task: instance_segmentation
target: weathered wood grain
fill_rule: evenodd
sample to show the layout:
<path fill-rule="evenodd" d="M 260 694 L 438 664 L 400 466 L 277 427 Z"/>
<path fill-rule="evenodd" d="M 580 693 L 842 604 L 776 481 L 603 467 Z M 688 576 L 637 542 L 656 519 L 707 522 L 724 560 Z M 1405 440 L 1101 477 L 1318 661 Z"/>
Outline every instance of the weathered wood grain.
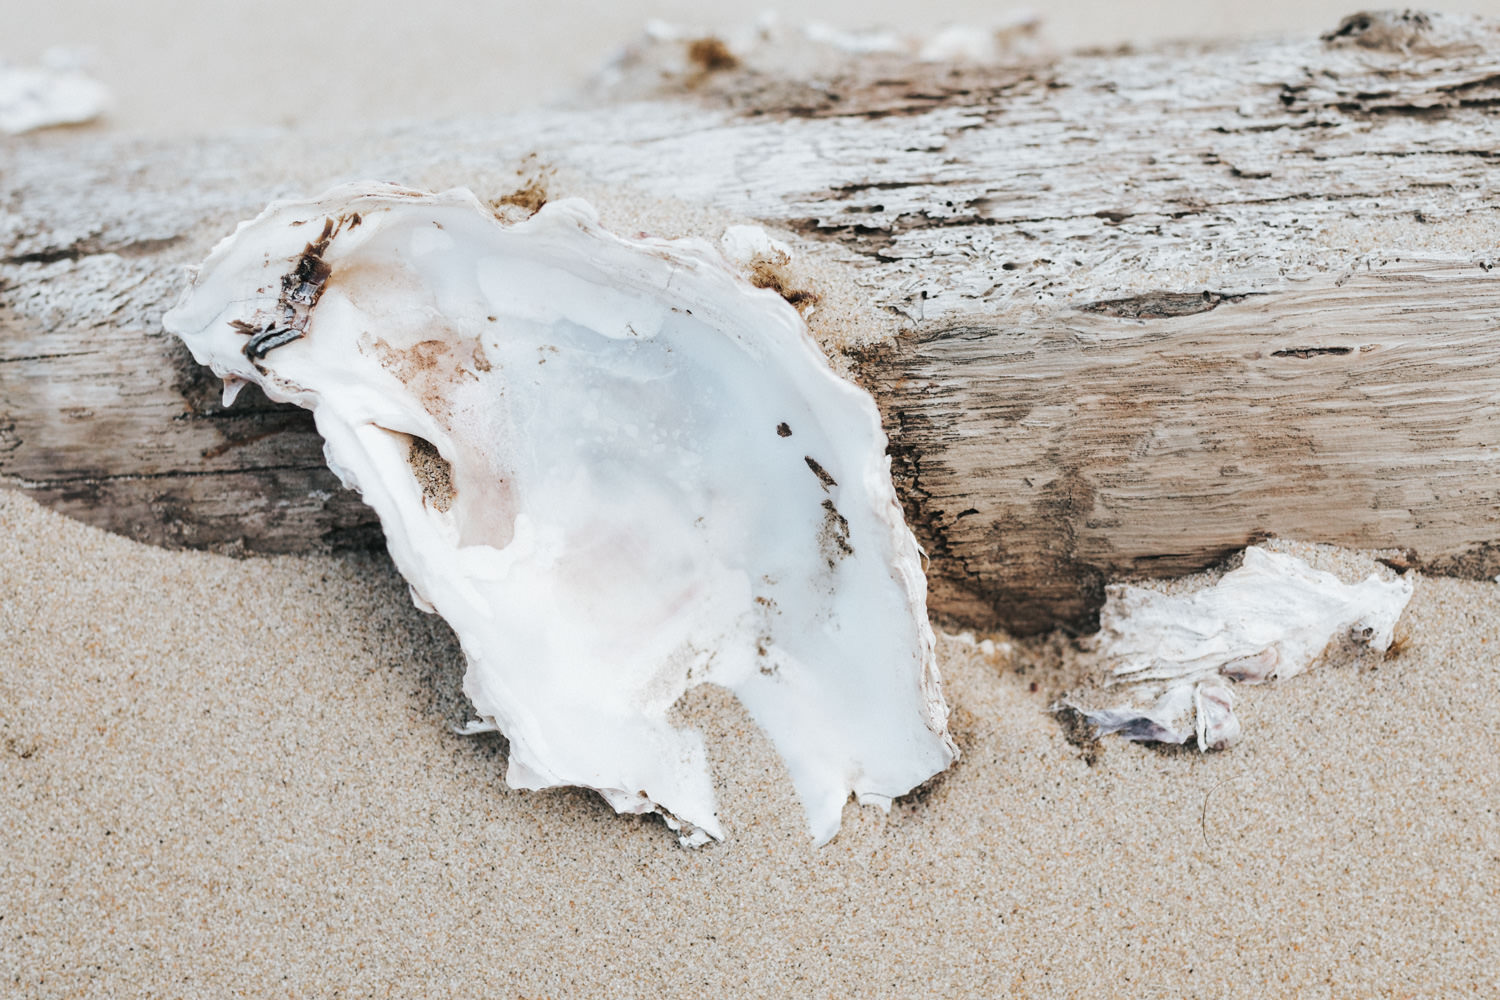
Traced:
<path fill-rule="evenodd" d="M 882 399 L 894 427 L 896 477 L 931 554 L 935 605 L 964 620 L 981 620 L 998 605 L 1015 621 L 1078 621 L 1092 611 L 1106 577 L 1124 572 L 1171 576 L 1192 571 L 1268 536 L 1308 539 L 1357 547 L 1412 548 L 1434 559 L 1468 556 L 1470 572 L 1491 577 L 1500 567 L 1487 545 L 1499 536 L 1496 394 L 1500 387 L 1500 288 L 1486 268 L 1470 261 L 1389 261 L 1342 275 L 1320 277 L 1275 295 L 1255 294 L 1236 300 L 1139 298 L 1075 309 L 1043 325 L 1006 330 L 963 322 L 917 334 L 869 353 L 860 366 L 870 384 L 890 387 Z"/>
<path fill-rule="evenodd" d="M 710 68 L 693 65 L 684 44 L 648 45 L 616 68 L 611 96 L 592 105 L 483 121 L 412 126 L 373 136 L 247 133 L 190 144 L 76 136 L 42 137 L 0 146 L 0 477 L 81 518 L 153 543 L 276 552 L 372 542 L 371 516 L 323 470 L 320 445 L 306 417 L 246 396 L 231 410 L 158 322 L 185 282 L 181 269 L 269 200 L 372 176 L 430 188 L 463 183 L 488 198 L 545 187 L 552 196 L 610 190 L 704 206 L 708 220 L 755 219 L 782 231 L 812 270 L 853 288 L 860 310 L 821 308 L 809 320 L 825 343 L 846 343 L 854 371 L 882 404 L 907 513 L 930 555 L 934 612 L 952 622 L 1026 630 L 1087 623 L 1106 577 L 1192 571 L 1264 534 L 1407 550 L 1416 564 L 1477 576 L 1500 572 L 1500 418 L 1495 414 L 1500 234 L 1500 35 L 1492 23 L 1433 15 L 1354 16 L 1324 39 L 1084 55 L 1010 66 L 938 67 L 885 56 L 846 57 L 773 36 Z"/>

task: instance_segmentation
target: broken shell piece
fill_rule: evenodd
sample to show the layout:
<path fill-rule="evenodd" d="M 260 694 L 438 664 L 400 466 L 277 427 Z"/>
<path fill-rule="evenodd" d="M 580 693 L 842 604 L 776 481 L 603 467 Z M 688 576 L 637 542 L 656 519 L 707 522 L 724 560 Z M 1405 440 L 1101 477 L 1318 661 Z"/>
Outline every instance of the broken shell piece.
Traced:
<path fill-rule="evenodd" d="M 667 715 L 688 688 L 711 681 L 733 690 L 782 755 L 817 841 L 833 837 L 849 794 L 884 804 L 945 768 L 957 753 L 946 731 L 918 550 L 894 495 L 879 416 L 869 395 L 834 375 L 791 306 L 735 277 L 716 250 L 699 241 L 623 240 L 603 230 L 586 202 L 552 201 L 528 221 L 504 227 L 466 190 L 434 195 L 369 183 L 337 189 L 314 201 L 275 204 L 216 248 L 166 325 L 227 383 L 254 381 L 271 397 L 313 409 L 330 467 L 380 515 L 390 552 L 419 605 L 437 609 L 457 633 L 469 663 L 464 686 L 480 717 L 510 739 L 507 780 L 514 787 L 590 786 L 621 812 L 659 811 L 688 844 L 722 836 L 701 736 L 669 723 Z"/>
<path fill-rule="evenodd" d="M 110 93 L 104 85 L 84 73 L 81 68 L 82 56 L 66 49 L 54 48 L 44 54 L 41 67 L 12 66 L 0 61 L 0 132 L 15 135 L 50 127 L 88 123 L 107 111 L 111 101 Z"/>
<path fill-rule="evenodd" d="M 1117 733 L 1131 740 L 1183 743 L 1194 737 L 1201 750 L 1223 749 L 1239 739 L 1240 731 L 1227 681 L 1253 683 L 1296 675 L 1306 669 L 1333 640 L 1345 635 L 1380 652 L 1390 647 L 1396 623 L 1414 591 L 1410 578 L 1384 580 L 1374 575 L 1352 586 L 1289 555 L 1254 546 L 1245 551 L 1243 564 L 1210 586 L 1185 594 L 1170 594 L 1130 584 L 1109 586 L 1094 649 L 1098 664 L 1111 676 L 1104 689 L 1080 696 L 1081 702 L 1115 702 L 1106 708 L 1074 704 L 1103 734 Z"/>
<path fill-rule="evenodd" d="M 1233 695 L 1227 687 L 1210 683 L 1191 684 L 1185 683 L 1167 687 L 1148 709 L 1126 707 L 1083 711 L 1085 718 L 1097 728 L 1100 736 L 1115 734 L 1132 741 L 1183 744 L 1194 737 L 1200 750 L 1221 750 L 1238 741 L 1241 732 L 1239 721 L 1233 713 Z"/>
<path fill-rule="evenodd" d="M 1101 736 L 1117 734 L 1128 740 L 1144 742 L 1160 742 L 1180 744 L 1195 735 L 1195 709 L 1194 688 L 1190 684 L 1167 688 L 1148 708 L 1123 707 L 1081 710 L 1088 721 L 1097 727 Z"/>

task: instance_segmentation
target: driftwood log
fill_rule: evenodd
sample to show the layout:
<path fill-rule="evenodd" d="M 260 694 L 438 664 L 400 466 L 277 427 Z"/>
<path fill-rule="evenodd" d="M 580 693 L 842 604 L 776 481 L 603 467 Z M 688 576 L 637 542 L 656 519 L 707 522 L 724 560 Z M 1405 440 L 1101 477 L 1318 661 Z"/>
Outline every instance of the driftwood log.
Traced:
<path fill-rule="evenodd" d="M 1412 565 L 1477 577 L 1500 573 L 1500 273 L 1500 31 L 1493 22 L 1409 13 L 1354 15 L 1322 39 L 1104 53 L 961 67 L 924 64 L 898 54 L 846 56 L 783 37 L 749 47 L 658 40 L 614 67 L 611 96 L 584 107 L 335 136 L 265 130 L 192 142 L 59 134 L 8 143 L 0 160 L 0 480 L 89 523 L 157 544 L 274 553 L 377 544 L 374 518 L 326 472 L 310 418 L 247 393 L 229 410 L 219 404 L 217 383 L 159 328 L 161 319 L 210 245 L 271 200 L 371 176 L 434 188 L 458 183 L 512 206 L 575 192 L 624 191 L 705 209 L 707 236 L 718 218 L 758 220 L 858 296 L 865 333 L 845 356 L 882 407 L 906 513 L 931 557 L 932 608 L 940 620 L 1023 631 L 1088 624 L 1106 578 L 1194 571 L 1265 535 L 1400 550 Z M 811 311 L 815 333 L 839 310 Z"/>

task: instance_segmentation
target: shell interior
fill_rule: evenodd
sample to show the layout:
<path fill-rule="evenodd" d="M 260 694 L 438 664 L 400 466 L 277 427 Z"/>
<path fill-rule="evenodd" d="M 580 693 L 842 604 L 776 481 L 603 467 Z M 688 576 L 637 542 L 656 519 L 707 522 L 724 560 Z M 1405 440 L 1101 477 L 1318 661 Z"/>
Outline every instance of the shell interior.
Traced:
<path fill-rule="evenodd" d="M 586 202 L 553 202 L 525 222 L 506 227 L 467 190 L 432 195 L 371 183 L 339 188 L 315 200 L 274 204 L 216 248 L 165 325 L 234 390 L 246 382 L 313 410 L 330 467 L 379 514 L 391 554 L 419 605 L 442 614 L 460 638 L 468 663 L 464 687 L 486 728 L 499 728 L 510 740 L 507 780 L 513 787 L 590 786 L 621 812 L 660 811 L 688 844 L 722 836 L 702 736 L 667 719 L 687 689 L 708 682 L 732 689 L 784 758 L 816 841 L 834 836 L 848 795 L 887 804 L 954 760 L 933 653 L 919 553 L 892 489 L 883 430 L 869 394 L 833 374 L 795 310 L 772 293 L 749 286 L 706 242 L 621 239 L 603 230 Z"/>

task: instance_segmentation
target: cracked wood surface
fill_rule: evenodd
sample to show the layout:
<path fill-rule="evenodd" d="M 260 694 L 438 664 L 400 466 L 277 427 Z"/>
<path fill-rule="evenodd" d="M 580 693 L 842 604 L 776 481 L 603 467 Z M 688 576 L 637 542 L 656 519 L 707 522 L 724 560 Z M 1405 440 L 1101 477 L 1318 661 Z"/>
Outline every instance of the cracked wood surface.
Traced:
<path fill-rule="evenodd" d="M 1410 563 L 1479 577 L 1500 572 L 1499 422 L 1493 408 L 1500 301 L 1494 173 L 1500 166 L 1500 34 L 1493 23 L 1431 14 L 1355 15 L 1323 39 L 1093 54 L 1008 66 L 944 68 L 883 56 L 847 56 L 770 35 L 710 70 L 692 66 L 685 43 L 661 42 L 632 51 L 595 104 L 481 121 L 406 126 L 374 136 L 252 132 L 189 143 L 80 135 L 39 136 L 0 146 L 0 478 L 79 518 L 157 544 L 273 552 L 377 543 L 374 518 L 326 472 L 310 418 L 247 391 L 230 410 L 218 405 L 217 383 L 160 329 L 160 319 L 212 243 L 271 201 L 370 176 L 432 188 L 462 183 L 486 198 L 622 191 L 712 210 L 696 230 L 713 238 L 722 220 L 760 220 L 860 301 L 854 322 L 822 307 L 809 320 L 825 344 L 843 343 L 854 373 L 880 401 L 907 515 L 931 557 L 932 608 L 939 619 L 982 627 L 1086 627 L 1106 578 L 1191 572 L 1264 535 L 1404 550 Z"/>

